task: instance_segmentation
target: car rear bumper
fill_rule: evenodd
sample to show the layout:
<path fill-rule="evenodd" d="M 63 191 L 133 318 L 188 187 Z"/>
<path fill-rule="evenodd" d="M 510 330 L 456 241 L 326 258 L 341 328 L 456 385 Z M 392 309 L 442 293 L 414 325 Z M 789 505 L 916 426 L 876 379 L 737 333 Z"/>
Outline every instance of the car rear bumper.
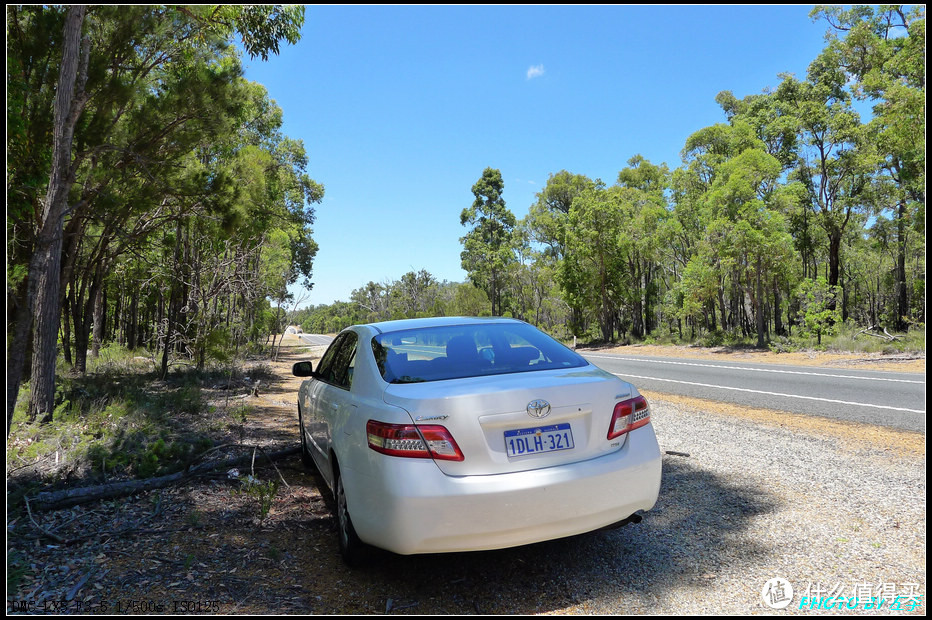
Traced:
<path fill-rule="evenodd" d="M 470 551 L 504 548 L 579 534 L 619 522 L 639 510 L 649 510 L 657 501 L 661 475 L 661 456 L 652 425 L 633 430 L 621 450 L 586 461 L 536 470 L 496 475 L 454 477 L 443 474 L 431 460 L 388 457 L 381 455 L 376 477 L 362 475 L 352 470 L 343 471 L 350 513 L 359 536 L 364 542 L 401 554 Z"/>

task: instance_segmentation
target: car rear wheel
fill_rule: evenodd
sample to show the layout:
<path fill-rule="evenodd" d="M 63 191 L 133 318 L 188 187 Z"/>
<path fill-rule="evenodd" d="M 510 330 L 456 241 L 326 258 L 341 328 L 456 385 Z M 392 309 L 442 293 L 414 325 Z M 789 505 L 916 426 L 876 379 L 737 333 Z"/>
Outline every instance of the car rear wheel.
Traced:
<path fill-rule="evenodd" d="M 365 558 L 366 546 L 359 538 L 355 530 L 348 510 L 345 492 L 342 479 L 338 469 L 335 469 L 335 481 L 334 485 L 335 491 L 337 524 L 338 528 L 338 538 L 340 553 L 346 563 L 351 566 L 359 566 Z"/>

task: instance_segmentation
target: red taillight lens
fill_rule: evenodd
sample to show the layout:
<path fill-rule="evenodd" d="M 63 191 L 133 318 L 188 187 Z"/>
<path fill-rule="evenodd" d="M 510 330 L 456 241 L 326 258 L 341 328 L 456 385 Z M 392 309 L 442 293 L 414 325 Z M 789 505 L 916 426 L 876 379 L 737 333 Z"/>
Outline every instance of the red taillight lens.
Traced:
<path fill-rule="evenodd" d="M 607 436 L 609 440 L 616 438 L 630 431 L 645 425 L 650 421 L 650 413 L 649 406 L 646 400 L 642 395 L 638 397 L 617 403 L 614 410 Z"/>
<path fill-rule="evenodd" d="M 391 424 L 370 420 L 367 424 L 367 437 L 369 447 L 378 452 L 392 456 L 415 458 L 431 458 L 443 460 L 462 461 L 464 457 L 449 431 L 444 426 L 432 425 L 417 426 Z"/>

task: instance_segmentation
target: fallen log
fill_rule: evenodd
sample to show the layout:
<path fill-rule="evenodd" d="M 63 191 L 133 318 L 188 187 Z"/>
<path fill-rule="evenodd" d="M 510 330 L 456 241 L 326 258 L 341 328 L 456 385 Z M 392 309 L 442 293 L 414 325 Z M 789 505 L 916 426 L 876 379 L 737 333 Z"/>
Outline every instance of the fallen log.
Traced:
<path fill-rule="evenodd" d="M 872 325 L 863 329 L 862 329 L 855 334 L 855 338 L 861 335 L 865 335 L 891 342 L 900 339 L 900 337 L 889 333 L 886 328 L 883 328 L 884 335 L 871 332 L 877 328 Z"/>
<path fill-rule="evenodd" d="M 181 481 L 222 468 L 228 468 L 250 463 L 254 458 L 255 446 L 235 446 L 250 449 L 250 454 L 201 465 L 168 475 L 140 480 L 132 480 L 57 491 L 42 491 L 32 500 L 34 509 L 42 511 L 56 510 L 85 503 L 128 496 L 138 493 L 166 487 Z M 274 464 L 275 460 L 294 455 L 300 451 L 300 447 L 294 447 L 268 454 L 263 451 L 268 460 Z M 207 451 L 213 452 L 216 448 Z"/>

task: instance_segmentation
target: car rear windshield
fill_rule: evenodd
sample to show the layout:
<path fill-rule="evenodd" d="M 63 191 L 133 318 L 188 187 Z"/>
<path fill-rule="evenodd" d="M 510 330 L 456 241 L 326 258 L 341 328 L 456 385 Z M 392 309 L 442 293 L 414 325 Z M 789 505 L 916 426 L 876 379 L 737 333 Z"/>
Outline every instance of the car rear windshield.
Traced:
<path fill-rule="evenodd" d="M 580 356 L 530 325 L 519 323 L 490 323 L 424 328 L 384 333 L 372 339 L 373 352 L 382 376 L 388 383 L 409 383 L 587 366 L 587 362 Z"/>

